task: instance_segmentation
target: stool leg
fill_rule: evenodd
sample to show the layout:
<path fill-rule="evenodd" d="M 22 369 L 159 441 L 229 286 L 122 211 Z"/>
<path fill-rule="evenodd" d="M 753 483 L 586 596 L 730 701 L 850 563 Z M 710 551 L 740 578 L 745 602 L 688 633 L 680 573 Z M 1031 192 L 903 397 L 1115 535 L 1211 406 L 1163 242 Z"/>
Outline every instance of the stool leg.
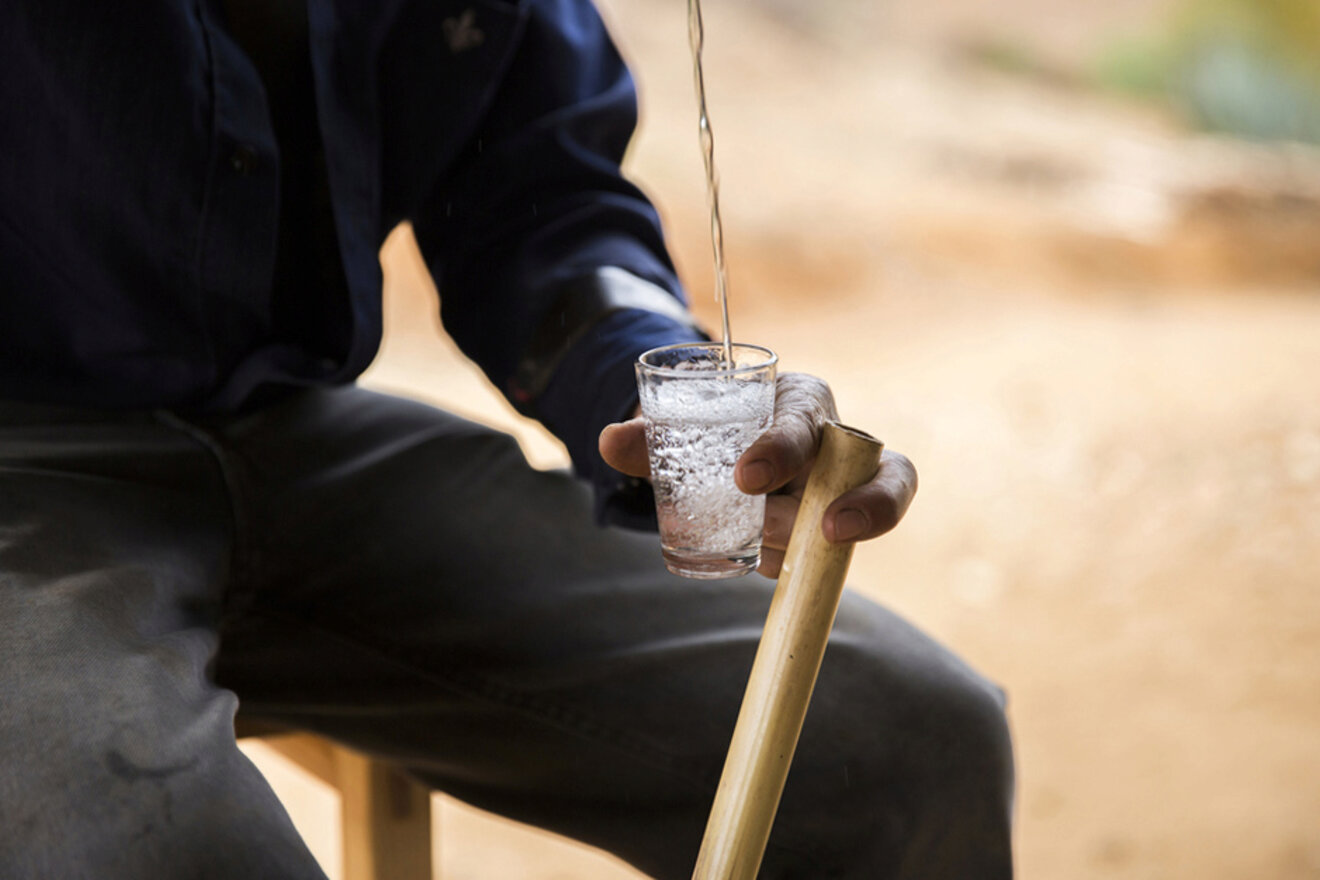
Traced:
<path fill-rule="evenodd" d="M 430 791 L 391 767 L 344 748 L 333 748 L 336 782 L 341 796 L 344 880 L 432 880 L 432 857 Z"/>

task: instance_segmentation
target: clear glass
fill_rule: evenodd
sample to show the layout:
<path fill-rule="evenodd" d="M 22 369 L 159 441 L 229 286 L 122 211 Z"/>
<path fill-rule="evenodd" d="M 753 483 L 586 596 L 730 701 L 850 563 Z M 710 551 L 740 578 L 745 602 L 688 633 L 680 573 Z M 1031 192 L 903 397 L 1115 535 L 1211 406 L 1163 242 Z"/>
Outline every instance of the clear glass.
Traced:
<path fill-rule="evenodd" d="M 734 466 L 742 454 L 773 422 L 777 357 L 770 349 L 746 344 L 731 345 L 732 363 L 725 360 L 721 342 L 672 345 L 648 351 L 637 360 L 636 372 L 657 509 L 663 557 L 670 571 L 686 577 L 710 579 L 737 576 L 755 570 L 759 562 L 766 498 L 743 493 L 734 484 Z"/>

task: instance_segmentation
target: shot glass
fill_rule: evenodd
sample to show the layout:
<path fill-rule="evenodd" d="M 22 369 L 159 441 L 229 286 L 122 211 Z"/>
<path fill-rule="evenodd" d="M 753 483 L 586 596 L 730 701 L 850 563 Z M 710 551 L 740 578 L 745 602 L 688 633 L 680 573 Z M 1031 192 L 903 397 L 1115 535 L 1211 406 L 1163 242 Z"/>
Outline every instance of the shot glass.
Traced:
<path fill-rule="evenodd" d="M 635 368 L 645 426 L 652 483 L 654 487 L 663 557 L 669 570 L 685 577 L 708 579 L 734 577 L 754 570 L 759 564 L 766 498 L 744 494 L 734 483 L 734 466 L 742 454 L 773 422 L 777 355 L 763 347 L 739 343 L 731 345 L 732 361 L 726 360 L 721 342 L 670 345 L 648 351 L 639 358 Z"/>

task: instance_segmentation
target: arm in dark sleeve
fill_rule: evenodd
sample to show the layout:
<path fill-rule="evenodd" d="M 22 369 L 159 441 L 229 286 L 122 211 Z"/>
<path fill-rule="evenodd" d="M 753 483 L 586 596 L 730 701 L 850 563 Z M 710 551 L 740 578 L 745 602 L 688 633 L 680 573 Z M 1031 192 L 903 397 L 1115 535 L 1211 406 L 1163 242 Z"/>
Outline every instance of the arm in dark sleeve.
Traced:
<path fill-rule="evenodd" d="M 428 195 L 414 219 L 416 236 L 440 291 L 442 317 L 447 331 L 521 412 L 537 417 L 566 444 L 578 473 L 596 484 L 602 519 L 639 525 L 635 513 L 649 509 L 634 496 L 641 489 L 608 468 L 599 458 L 596 441 L 603 426 L 629 415 L 636 400 L 632 364 L 638 354 L 652 346 L 702 337 L 684 308 L 682 291 L 664 245 L 657 213 L 640 191 L 620 175 L 619 164 L 637 120 L 633 82 L 594 9 L 580 0 L 532 0 L 518 47 L 482 123 L 459 159 Z"/>

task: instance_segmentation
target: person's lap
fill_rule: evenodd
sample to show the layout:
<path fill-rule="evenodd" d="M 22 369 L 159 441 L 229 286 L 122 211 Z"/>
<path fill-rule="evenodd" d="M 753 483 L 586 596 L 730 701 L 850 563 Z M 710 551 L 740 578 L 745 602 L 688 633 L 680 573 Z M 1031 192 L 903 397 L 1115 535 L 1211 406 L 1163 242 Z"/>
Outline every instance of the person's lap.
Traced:
<path fill-rule="evenodd" d="M 67 479 L 54 467 L 19 469 L 18 482 L 51 521 L 75 501 L 87 522 L 65 537 L 86 561 L 42 583 L 15 578 L 12 553 L 40 553 L 33 537 L 0 538 L 0 610 L 17 603 L 14 622 L 50 613 L 30 604 L 33 584 L 54 596 L 71 576 L 113 596 L 112 570 L 142 568 L 155 603 L 173 607 L 160 635 L 166 643 L 194 634 L 192 665 L 152 657 L 187 693 L 187 699 L 154 699 L 148 689 L 132 707 L 43 696 L 110 716 L 92 728 L 137 728 L 142 742 L 177 744 L 202 762 L 240 763 L 232 743 L 217 740 L 234 691 L 245 714 L 317 731 L 403 764 L 426 782 L 476 804 L 604 846 L 658 877 L 688 876 L 773 585 L 758 576 L 723 582 L 688 581 L 665 573 L 654 537 L 594 527 L 586 488 L 567 475 L 530 470 L 510 439 L 424 406 L 359 390 L 308 393 L 250 417 L 198 425 L 167 417 L 137 426 L 158 448 L 153 459 L 189 473 L 117 475 Z M 766 876 L 897 876 L 904 859 L 944 857 L 948 870 L 912 876 L 1007 877 L 1008 748 L 996 693 L 952 656 L 876 605 L 849 594 L 844 601 L 767 858 Z M 94 802 L 116 784 L 115 768 L 39 760 L 44 801 L 72 799 L 58 776 L 76 772 L 82 797 Z M 137 624 L 104 616 L 105 602 L 52 597 L 97 622 L 61 624 L 82 646 Z M 66 667 L 66 680 L 100 690 L 114 663 L 90 669 L 82 653 L 31 643 L 24 653 Z M 214 686 L 198 674 L 222 591 L 226 597 Z M 247 791 L 244 772 L 204 777 L 273 816 L 264 788 Z M 75 498 L 52 501 L 42 480 L 79 484 Z M 101 732 L 81 753 L 111 753 Z M 122 658 L 124 647 L 112 639 L 104 653 Z M 965 816 L 948 816 L 951 800 L 960 802 Z M 134 530 L 123 537 L 104 519 Z M 10 808 L 0 782 L 0 812 Z"/>
<path fill-rule="evenodd" d="M 205 680 L 214 653 L 231 526 L 214 466 L 191 441 L 148 417 L 112 418 L 6 405 L 0 411 L 0 767 L 0 876 L 17 880 L 190 876 L 221 879 L 261 876 L 322 877 L 263 778 L 232 744 L 234 696 Z"/>

